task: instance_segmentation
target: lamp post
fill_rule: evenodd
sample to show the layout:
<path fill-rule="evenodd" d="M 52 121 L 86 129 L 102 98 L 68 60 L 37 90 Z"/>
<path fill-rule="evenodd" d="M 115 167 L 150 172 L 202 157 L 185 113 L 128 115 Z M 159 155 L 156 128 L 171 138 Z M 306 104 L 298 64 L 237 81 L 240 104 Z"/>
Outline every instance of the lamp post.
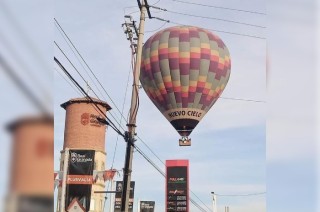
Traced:
<path fill-rule="evenodd" d="M 212 202 L 213 212 L 217 212 L 217 198 L 215 193 L 213 192 L 211 192 L 213 200 L 212 198 Z"/>

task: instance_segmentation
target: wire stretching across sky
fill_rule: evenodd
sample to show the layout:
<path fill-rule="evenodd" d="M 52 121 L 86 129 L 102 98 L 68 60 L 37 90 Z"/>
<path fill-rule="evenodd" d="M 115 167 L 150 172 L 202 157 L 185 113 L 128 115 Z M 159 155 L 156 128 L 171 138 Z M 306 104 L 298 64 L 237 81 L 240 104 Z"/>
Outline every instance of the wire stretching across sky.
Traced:
<path fill-rule="evenodd" d="M 254 38 L 262 40 L 266 40 L 266 38 L 264 37 L 262 37 L 254 35 L 245 34 L 233 32 L 226 31 L 213 29 L 207 28 L 202 28 L 204 29 L 215 32 L 225 33 L 228 34 L 241 36 Z M 178 25 L 183 26 L 187 26 L 191 24 L 184 24 L 172 21 L 169 21 L 169 23 L 177 24 Z"/>
<path fill-rule="evenodd" d="M 169 10 L 166 10 L 167 12 L 180 15 L 199 18 L 206 19 L 208 19 L 220 21 L 225 22 L 232 23 L 236 24 L 249 26 L 259 28 L 266 28 L 265 26 L 252 24 L 243 22 L 239 22 L 239 21 L 225 19 L 214 17 L 205 16 L 192 14 L 181 12 Z"/>
<path fill-rule="evenodd" d="M 123 115 L 119 108 L 118 108 L 113 100 L 97 77 L 86 61 L 80 53 L 72 41 L 66 33 L 65 31 L 59 23 L 57 19 L 55 17 L 54 19 L 59 29 L 60 30 L 61 30 L 64 35 L 70 43 L 77 53 L 88 69 L 94 77 L 105 93 L 109 99 L 113 104 L 112 106 L 114 106 L 121 116 L 121 118 L 123 118 L 126 122 L 126 118 Z M 94 84 L 97 88 L 100 93 L 101 93 L 100 91 L 92 79 L 90 78 L 93 82 Z M 87 72 L 85 68 L 82 66 L 86 72 Z M 69 47 L 72 49 L 70 45 Z M 69 43 L 68 44 L 69 46 Z"/>
<path fill-rule="evenodd" d="M 204 27 L 203 29 L 209 30 L 210 31 L 223 33 L 233 35 L 247 37 L 263 40 L 267 40 L 265 39 L 267 38 L 259 36 L 255 35 L 241 33 L 226 31 L 225 30 L 213 29 Z M 162 18 L 156 17 L 152 17 L 153 20 L 157 20 L 165 22 L 170 24 L 174 24 L 182 26 L 189 26 L 193 24 L 189 24 L 191 23 L 186 24 L 174 21 L 172 19 L 170 20 L 166 20 Z M 167 11 L 167 9 L 161 8 L 157 8 L 153 7 L 153 8 L 165 11 Z M 158 28 L 161 29 L 165 24 Z M 266 28 L 262 26 L 260 26 L 263 28 Z M 204 17 L 206 16 L 202 16 L 200 17 Z M 209 18 L 211 17 L 207 17 L 205 18 Z M 225 20 L 223 21 L 227 21 L 229 20 Z M 242 23 L 245 24 L 247 23 Z M 180 14 L 179 12 L 178 14 Z"/>
<path fill-rule="evenodd" d="M 266 13 L 256 11 L 240 9 L 225 7 L 224 7 L 213 5 L 204 4 L 187 1 L 177 0 L 171 0 L 171 1 L 187 4 L 200 6 L 205 7 L 207 7 L 221 9 L 234 11 L 241 12 L 256 14 L 261 15 L 266 15 Z"/>
<path fill-rule="evenodd" d="M 253 196 L 264 195 L 267 193 L 265 192 L 258 192 L 260 193 L 255 193 L 241 194 L 216 194 L 215 192 L 215 195 L 219 196 L 234 197 L 238 197 L 249 196 Z"/>
<path fill-rule="evenodd" d="M 76 71 L 80 76 L 85 83 L 86 81 L 82 75 L 79 71 L 74 65 L 68 57 L 57 43 L 54 41 L 55 44 L 62 53 L 64 56 Z M 120 124 L 118 121 L 118 119 L 114 117 L 114 116 L 111 112 L 110 114 L 111 116 L 114 120 L 121 128 L 122 129 L 124 129 Z M 100 99 L 97 94 L 96 94 L 94 90 L 92 90 L 96 97 L 97 98 L 100 100 Z M 66 72 L 66 70 L 62 67 L 61 66 L 61 64 L 58 64 L 64 72 Z M 98 108 L 100 112 L 101 112 L 104 117 L 106 115 L 99 109 L 101 108 Z M 110 119 L 108 118 L 107 118 L 110 124 L 111 123 L 112 123 Z M 69 73 L 65 73 L 68 75 L 69 78 L 70 76 L 69 77 L 70 74 Z M 89 96 L 87 93 L 86 96 L 87 97 L 89 98 Z M 81 86 L 81 90 L 83 90 L 82 88 Z M 57 62 L 59 61 L 54 60 Z M 75 80 L 70 79 L 73 81 Z M 91 97 L 90 98 L 91 100 Z"/>

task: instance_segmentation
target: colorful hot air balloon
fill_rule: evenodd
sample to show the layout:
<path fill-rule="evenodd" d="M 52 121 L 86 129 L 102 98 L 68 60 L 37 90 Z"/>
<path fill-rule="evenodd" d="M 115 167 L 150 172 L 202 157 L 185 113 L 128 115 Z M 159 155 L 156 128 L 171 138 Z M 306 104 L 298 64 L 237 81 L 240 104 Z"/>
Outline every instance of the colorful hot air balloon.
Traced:
<path fill-rule="evenodd" d="M 168 28 L 158 32 L 148 39 L 143 48 L 142 56 L 140 81 L 145 91 L 151 100 L 173 126 L 182 137 L 187 137 L 217 100 L 227 84 L 230 75 L 231 65 L 229 51 L 221 39 L 216 35 L 211 32 L 197 27 L 189 26 L 177 26 Z"/>

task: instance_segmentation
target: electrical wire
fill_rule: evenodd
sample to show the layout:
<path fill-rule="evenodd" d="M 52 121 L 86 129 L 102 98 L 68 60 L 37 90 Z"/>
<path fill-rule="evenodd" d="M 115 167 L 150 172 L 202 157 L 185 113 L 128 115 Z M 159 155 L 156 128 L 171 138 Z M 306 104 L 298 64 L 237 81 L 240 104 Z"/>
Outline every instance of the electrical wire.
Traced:
<path fill-rule="evenodd" d="M 266 15 L 266 13 L 259 12 L 255 11 L 247 10 L 238 9 L 226 7 L 224 7 L 212 5 L 203 4 L 191 2 L 179 0 L 170 0 L 172 1 L 182 3 L 188 4 L 201 6 L 215 8 L 219 9 L 230 10 L 234 11 L 250 13 L 262 15 Z"/>
<path fill-rule="evenodd" d="M 70 60 L 64 52 L 56 42 L 55 40 L 54 42 L 55 44 L 65 57 L 76 71 L 78 73 L 85 83 L 86 83 L 86 81 L 82 75 L 79 71 Z M 119 123 L 112 113 L 110 113 L 111 117 L 113 117 L 116 123 L 117 121 L 118 125 Z M 97 98 L 100 100 L 100 99 L 97 94 L 96 94 L 94 90 L 92 90 L 96 97 Z M 90 96 L 86 93 L 85 91 L 85 95 L 86 95 Z M 102 110 L 101 112 L 103 113 Z M 122 126 L 121 128 L 123 128 Z"/>
<path fill-rule="evenodd" d="M 16 74 L 14 70 L 5 60 L 2 56 L 1 54 L 0 57 L 0 66 L 2 66 L 2 68 L 15 84 L 20 90 L 35 107 L 42 113 L 46 115 L 50 115 L 50 112 L 48 108 L 44 105 L 42 101 L 34 95 L 34 94 L 25 83 L 26 82 L 22 81 L 20 77 Z"/>
<path fill-rule="evenodd" d="M 219 194 L 213 193 L 218 196 L 223 196 L 236 197 L 251 196 L 263 195 L 267 193 L 265 192 L 259 192 L 261 193 L 256 193 L 242 194 Z"/>
<path fill-rule="evenodd" d="M 72 76 L 64 67 L 55 56 L 54 59 L 54 60 L 64 72 L 68 77 L 69 79 L 75 83 L 80 90 L 96 107 L 106 119 L 108 127 L 109 126 L 116 132 L 120 135 L 124 137 L 124 135 L 115 125 L 97 105 L 93 100 L 81 86 Z"/>
<path fill-rule="evenodd" d="M 191 203 L 195 205 L 199 210 L 203 212 L 208 212 L 202 208 L 201 207 L 198 203 L 197 203 L 191 198 L 189 198 Z M 210 209 L 209 211 L 211 211 Z"/>
<path fill-rule="evenodd" d="M 146 145 L 148 144 L 142 140 L 140 136 L 139 138 L 138 134 L 136 137 L 144 144 L 155 157 L 164 165 L 166 164 L 160 159 L 158 155 L 156 155 L 156 153 L 148 146 L 150 145 Z"/>
<path fill-rule="evenodd" d="M 70 44 L 70 39 L 68 43 L 68 40 L 66 38 L 66 37 L 69 38 L 66 34 L 63 34 L 62 28 L 58 27 L 59 26 L 57 22 L 55 22 L 55 25 L 58 30 L 60 34 L 67 44 L 71 50 L 78 61 L 79 63 L 85 71 L 87 75 L 98 91 L 101 95 L 102 97 L 103 95 L 104 99 L 106 99 L 104 95 L 102 93 L 99 88 L 94 81 L 83 64 L 82 63 L 76 53 L 74 49 Z"/>
<path fill-rule="evenodd" d="M 218 97 L 221 99 L 231 100 L 244 101 L 251 102 L 262 103 L 266 103 L 266 101 L 258 100 L 246 99 L 238 98 L 224 97 Z"/>
<path fill-rule="evenodd" d="M 37 45 L 34 44 L 33 40 L 28 34 L 23 27 L 23 25 L 17 20 L 17 16 L 12 13 L 12 12 L 4 1 L 0 1 L 0 8 L 7 19 L 11 22 L 10 25 L 11 27 L 12 25 L 17 33 L 15 34 L 18 35 L 22 42 L 28 49 L 33 57 L 33 58 L 37 60 L 37 63 L 41 65 L 44 71 L 49 73 L 51 67 L 46 62 L 44 55 L 37 46 Z"/>
<path fill-rule="evenodd" d="M 264 26 L 258 25 L 246 23 L 244 22 L 239 22 L 237 21 L 224 19 L 213 17 L 204 16 L 191 14 L 179 12 L 170 10 L 166 10 L 167 12 L 180 15 L 186 16 L 199 18 L 206 19 L 215 20 L 225 22 L 237 24 L 249 26 L 259 28 L 267 28 Z"/>
<path fill-rule="evenodd" d="M 129 84 L 130 75 L 130 71 L 132 71 L 133 67 L 132 66 L 132 61 L 130 65 L 131 66 L 131 70 L 129 71 L 127 79 L 127 84 L 124 97 L 123 101 L 122 110 L 122 114 L 123 114 L 125 103 L 126 98 Z M 117 149 L 118 145 L 119 136 L 117 134 L 115 146 L 113 153 L 112 160 L 111 169 L 113 169 L 113 167 L 115 159 Z M 107 185 L 107 190 L 106 188 L 107 192 L 109 190 L 110 182 L 110 180 Z M 120 122 L 121 124 L 121 120 L 122 120 L 121 118 Z M 132 60 L 134 59 L 133 57 Z M 111 197 L 111 194 L 110 195 Z"/>
<path fill-rule="evenodd" d="M 31 69 L 34 69 L 34 67 L 30 68 L 30 63 L 28 67 L 27 63 L 21 58 L 24 58 L 19 55 L 20 50 L 17 53 L 17 49 L 12 45 L 10 45 L 10 41 L 9 40 L 4 34 L 0 32 L 0 40 L 3 42 L 0 42 L 4 45 L 2 48 L 6 54 L 11 54 L 14 59 L 14 64 L 20 66 L 20 69 L 23 69 L 23 71 L 25 74 L 25 76 L 28 76 L 31 80 L 32 78 L 32 83 L 36 88 L 37 86 L 37 90 L 42 93 L 42 97 L 45 98 L 51 96 L 51 95 L 47 87 L 48 86 L 45 86 L 43 81 L 38 78 L 38 71 L 36 75 Z M 25 77 L 21 77 L 25 80 L 26 80 Z M 3 48 L 4 46 L 5 48 L 5 49 Z"/>
<path fill-rule="evenodd" d="M 86 81 L 82 75 L 74 65 L 64 52 L 61 48 L 56 42 L 55 40 L 54 43 L 58 48 L 60 51 L 65 57 L 76 71 L 82 79 L 85 83 Z"/>
<path fill-rule="evenodd" d="M 150 4 L 153 6 L 159 3 L 161 0 L 158 0 L 157 2 Z"/>
<path fill-rule="evenodd" d="M 116 106 L 115 102 L 113 101 L 111 97 L 106 90 L 94 73 L 88 64 L 78 50 L 69 37 L 63 29 L 62 26 L 61 26 L 56 18 L 54 18 L 55 21 L 59 27 L 70 43 L 76 51 L 77 53 L 85 64 L 88 69 L 89 69 L 91 73 L 97 81 L 98 83 L 106 94 L 107 96 L 113 104 L 113 105 L 117 110 L 120 114 L 121 114 L 121 113 L 120 109 Z M 125 119 L 125 117 L 123 116 L 121 117 Z"/>
<path fill-rule="evenodd" d="M 67 43 L 69 47 L 72 51 L 75 56 L 80 64 L 81 64 L 82 68 L 84 69 L 88 76 L 91 80 L 97 89 L 100 94 L 105 98 L 105 97 L 100 90 L 94 81 L 91 77 L 86 69 L 80 61 L 78 57 L 75 53 L 73 49 L 70 45 L 69 43 L 70 42 L 74 48 L 78 53 L 83 60 L 84 60 L 83 58 L 70 39 L 65 33 L 62 28 L 59 24 L 60 23 L 56 22 L 60 27 L 59 28 L 57 27 L 61 35 L 64 39 L 66 43 Z M 110 110 L 110 115 L 116 120 L 118 120 L 119 119 L 117 115 L 112 113 Z M 100 99 L 94 91 L 94 90 L 91 89 L 98 99 Z M 64 38 L 67 37 L 69 41 L 68 43 L 68 41 Z M 65 36 L 60 32 L 63 31 Z M 123 130 L 123 127 L 119 125 L 119 128 L 120 126 Z M 64 53 L 60 48 L 59 47 L 60 51 L 62 51 Z M 120 118 L 120 124 L 121 122 L 122 118 L 121 120 Z M 69 62 L 71 61 L 68 58 Z M 91 72 L 93 75 L 95 74 Z M 66 55 L 64 54 L 65 56 L 66 58 Z M 97 110 L 96 111 L 99 113 Z"/>
<path fill-rule="evenodd" d="M 62 78 L 71 86 L 69 87 L 72 87 L 75 92 L 77 92 L 81 97 L 82 94 L 78 91 L 80 90 L 75 89 L 77 88 L 73 86 L 77 86 L 73 83 L 73 85 L 59 72 L 57 68 L 54 68 L 55 70 L 61 77 Z"/>
<path fill-rule="evenodd" d="M 218 32 L 228 34 L 247 37 L 258 39 L 265 40 L 267 39 L 264 37 L 259 36 L 255 35 L 246 34 L 233 32 L 221 30 L 206 28 L 202 28 L 204 29 L 215 32 Z M 167 20 L 157 17 L 152 17 L 152 19 L 160 20 L 161 21 L 178 25 L 183 26 L 190 26 L 190 24 L 184 24 L 169 20 Z M 166 9 L 155 7 L 153 7 L 153 8 L 165 11 L 167 11 Z"/>
<path fill-rule="evenodd" d="M 145 31 L 145 33 L 149 33 L 153 32 L 158 31 L 164 27 L 167 23 L 168 22 L 164 22 L 160 27 L 154 30 Z"/>
<path fill-rule="evenodd" d="M 207 28 L 202 28 L 204 29 L 215 32 L 217 32 L 229 34 L 241 36 L 253 38 L 257 39 L 266 40 L 266 38 L 264 37 L 262 37 L 254 35 L 244 34 L 232 32 L 220 30 L 213 29 Z M 169 23 L 171 23 L 182 26 L 189 26 L 188 24 L 184 24 L 172 21 L 169 21 Z"/>

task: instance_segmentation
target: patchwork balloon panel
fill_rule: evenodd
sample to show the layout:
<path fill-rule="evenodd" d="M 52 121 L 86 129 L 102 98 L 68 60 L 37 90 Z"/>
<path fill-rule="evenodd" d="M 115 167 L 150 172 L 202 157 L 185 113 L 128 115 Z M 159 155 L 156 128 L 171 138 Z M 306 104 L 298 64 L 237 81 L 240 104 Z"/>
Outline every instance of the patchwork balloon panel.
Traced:
<path fill-rule="evenodd" d="M 202 117 L 213 105 L 219 97 L 227 84 L 230 75 L 231 63 L 229 52 L 222 40 L 216 35 L 206 30 L 197 27 L 187 26 L 177 26 L 168 28 L 158 32 L 148 39 L 143 47 L 140 81 L 146 93 L 159 110 L 163 113 L 170 122 L 174 121 L 165 113 L 183 109 L 194 109 L 203 111 Z M 181 117 L 181 119 L 193 119 L 193 117 Z M 198 117 L 197 121 L 200 121 Z"/>

